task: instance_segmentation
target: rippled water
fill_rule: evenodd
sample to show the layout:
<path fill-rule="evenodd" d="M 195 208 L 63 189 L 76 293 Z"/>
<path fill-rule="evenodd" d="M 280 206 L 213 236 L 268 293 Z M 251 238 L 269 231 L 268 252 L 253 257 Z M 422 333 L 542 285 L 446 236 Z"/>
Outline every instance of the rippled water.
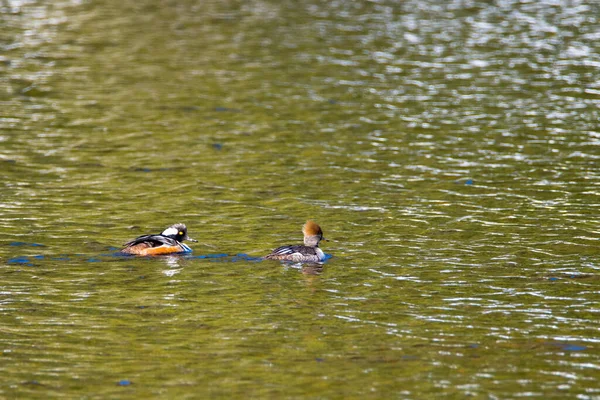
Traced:
<path fill-rule="evenodd" d="M 0 286 L 0 396 L 8 398 L 171 398 L 230 397 L 407 398 L 598 398 L 600 369 L 599 191 L 600 181 L 600 6 L 594 1 L 266 1 L 52 1 L 0 1 L 0 259 L 3 277 Z M 131 258 L 114 255 L 122 243 L 144 233 L 157 233 L 173 222 L 185 222 L 198 242 L 191 257 Z M 301 226 L 308 217 L 318 221 L 331 241 L 321 247 L 333 257 L 322 266 L 287 266 L 257 259 L 279 245 L 301 242 Z"/>

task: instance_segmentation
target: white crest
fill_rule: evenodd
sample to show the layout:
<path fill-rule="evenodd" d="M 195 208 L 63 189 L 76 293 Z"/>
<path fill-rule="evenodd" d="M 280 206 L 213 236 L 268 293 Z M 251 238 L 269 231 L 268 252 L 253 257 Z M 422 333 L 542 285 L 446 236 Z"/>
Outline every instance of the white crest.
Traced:
<path fill-rule="evenodd" d="M 174 227 L 169 227 L 162 232 L 162 235 L 167 236 L 177 236 L 179 231 Z"/>

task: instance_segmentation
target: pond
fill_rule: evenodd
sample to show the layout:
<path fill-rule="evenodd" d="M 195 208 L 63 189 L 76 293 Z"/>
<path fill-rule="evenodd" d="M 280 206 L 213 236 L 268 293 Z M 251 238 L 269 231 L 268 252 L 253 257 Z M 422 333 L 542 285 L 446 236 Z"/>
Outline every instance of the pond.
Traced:
<path fill-rule="evenodd" d="M 600 394 L 600 277 L 599 270 L 600 160 L 600 4 L 592 1 L 432 0 L 384 1 L 168 1 L 0 0 L 0 252 L 1 398 L 434 398 L 598 398 Z M 117 253 L 123 243 L 140 235 L 158 232 L 179 221 L 188 226 L 193 254 L 158 257 L 124 257 Z M 308 218 L 318 222 L 329 240 L 320 246 L 330 258 L 321 266 L 290 264 L 260 258 L 278 246 L 302 243 L 301 227 Z"/>

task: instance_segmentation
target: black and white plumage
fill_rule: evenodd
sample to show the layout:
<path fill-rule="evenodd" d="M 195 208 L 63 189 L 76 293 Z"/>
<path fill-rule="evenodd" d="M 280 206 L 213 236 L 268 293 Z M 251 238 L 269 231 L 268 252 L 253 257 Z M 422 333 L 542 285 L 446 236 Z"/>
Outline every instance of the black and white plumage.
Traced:
<path fill-rule="evenodd" d="M 187 236 L 187 227 L 183 224 L 179 223 L 171 226 L 164 230 L 161 234 L 140 236 L 126 243 L 121 251 L 122 253 L 140 255 L 156 255 L 176 253 L 187 253 L 193 251 L 188 246 L 182 243 L 185 239 L 194 242 L 198 242 L 192 239 Z"/>
<path fill-rule="evenodd" d="M 177 246 L 180 242 L 167 236 L 164 236 L 160 234 L 154 235 L 146 235 L 140 236 L 124 244 L 125 247 L 131 247 L 140 244 L 145 244 L 151 247 L 156 247 L 164 245 L 171 246 Z"/>
<path fill-rule="evenodd" d="M 317 247 L 312 247 L 301 245 L 289 245 L 285 246 L 282 246 L 274 250 L 264 258 L 271 259 L 275 259 L 292 261 L 297 262 L 319 262 L 324 260 L 325 258 L 323 251 Z"/>

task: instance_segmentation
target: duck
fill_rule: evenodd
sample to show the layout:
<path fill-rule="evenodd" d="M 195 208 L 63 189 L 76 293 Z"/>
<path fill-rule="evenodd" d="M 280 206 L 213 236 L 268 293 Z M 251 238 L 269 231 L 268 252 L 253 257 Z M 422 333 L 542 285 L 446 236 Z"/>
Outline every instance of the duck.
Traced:
<path fill-rule="evenodd" d="M 321 240 L 328 241 L 323 236 L 323 232 L 319 225 L 312 220 L 308 220 L 303 226 L 302 231 L 304 235 L 304 245 L 288 245 L 279 247 L 273 250 L 271 253 L 264 257 L 266 259 L 300 262 L 308 262 L 315 263 L 324 261 L 327 258 L 324 252 L 318 247 Z"/>
<path fill-rule="evenodd" d="M 192 252 L 192 249 L 182 242 L 186 240 L 193 242 L 197 242 L 197 240 L 190 238 L 187 233 L 187 228 L 185 224 L 181 223 L 176 223 L 163 230 L 160 234 L 140 236 L 124 244 L 124 248 L 120 252 L 126 254 L 145 256 L 149 256 Z"/>

